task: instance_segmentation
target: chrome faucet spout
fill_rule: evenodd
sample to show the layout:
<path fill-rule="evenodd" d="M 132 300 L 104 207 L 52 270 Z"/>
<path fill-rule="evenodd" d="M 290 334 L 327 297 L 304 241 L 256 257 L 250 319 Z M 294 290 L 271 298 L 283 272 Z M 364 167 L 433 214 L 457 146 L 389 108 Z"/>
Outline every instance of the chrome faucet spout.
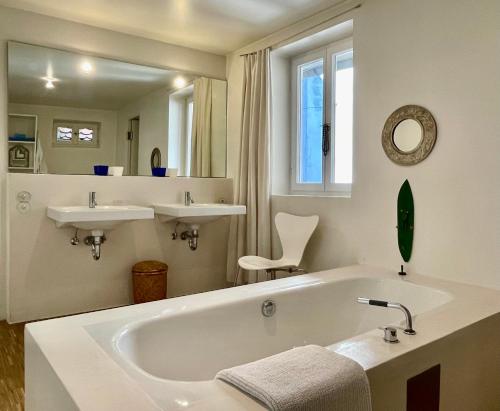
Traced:
<path fill-rule="evenodd" d="M 96 197 L 96 192 L 89 192 L 89 208 L 95 208 L 97 206 Z"/>
<path fill-rule="evenodd" d="M 184 196 L 184 202 L 185 206 L 190 206 L 193 202 L 194 204 L 194 200 L 190 191 L 185 191 Z"/>
<path fill-rule="evenodd" d="M 404 331 L 402 331 L 406 334 L 413 335 L 417 332 L 413 329 L 412 318 L 411 314 L 407 307 L 399 303 L 384 301 L 365 298 L 359 297 L 356 302 L 363 304 L 367 304 L 381 307 L 392 308 L 397 309 L 401 311 L 405 314 L 406 323 L 406 327 Z"/>

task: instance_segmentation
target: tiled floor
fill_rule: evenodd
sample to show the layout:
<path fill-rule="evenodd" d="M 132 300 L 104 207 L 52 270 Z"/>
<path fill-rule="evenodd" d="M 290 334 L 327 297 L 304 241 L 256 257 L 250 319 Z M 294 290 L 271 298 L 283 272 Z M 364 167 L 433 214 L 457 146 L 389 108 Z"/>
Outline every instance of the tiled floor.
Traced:
<path fill-rule="evenodd" d="M 0 411 L 19 411 L 24 409 L 24 324 L 19 324 L 9 325 L 4 321 L 0 321 Z"/>

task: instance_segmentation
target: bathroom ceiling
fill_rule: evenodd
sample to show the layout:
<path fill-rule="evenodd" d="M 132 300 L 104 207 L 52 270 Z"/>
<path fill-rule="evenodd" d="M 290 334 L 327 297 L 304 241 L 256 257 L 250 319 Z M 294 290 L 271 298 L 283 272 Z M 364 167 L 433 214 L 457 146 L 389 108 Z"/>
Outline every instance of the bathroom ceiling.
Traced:
<path fill-rule="evenodd" d="M 9 101 L 13 103 L 36 104 L 55 106 L 116 110 L 152 92 L 163 88 L 172 89 L 176 78 L 181 77 L 188 82 L 192 81 L 194 77 L 189 74 L 184 74 L 171 70 L 167 70 L 78 54 L 70 52 L 20 43 L 10 42 L 9 47 L 9 64 L 8 68 L 9 80 Z M 51 80 L 54 88 L 50 89 L 46 88 L 47 80 Z M 87 64 L 90 72 L 84 72 Z"/>
<path fill-rule="evenodd" d="M 340 0 L 85 0 L 0 0 L 0 5 L 21 9 L 116 31 L 221 54 L 233 51 L 251 42 L 336 4 Z"/>

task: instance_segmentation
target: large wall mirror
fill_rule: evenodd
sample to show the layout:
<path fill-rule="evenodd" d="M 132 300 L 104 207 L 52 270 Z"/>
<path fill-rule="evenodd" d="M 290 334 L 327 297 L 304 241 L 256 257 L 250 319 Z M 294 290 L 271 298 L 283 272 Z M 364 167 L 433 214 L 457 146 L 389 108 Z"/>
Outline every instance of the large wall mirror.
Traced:
<path fill-rule="evenodd" d="M 226 177 L 226 105 L 227 85 L 225 81 L 177 71 L 144 66 L 60 50 L 15 42 L 8 42 L 8 62 L 9 120 L 7 141 L 9 157 L 9 172 L 68 174 L 94 174 L 94 165 L 105 165 L 126 175 L 152 175 L 152 155 L 155 160 L 154 165 L 170 169 L 171 175 L 199 177 Z"/>

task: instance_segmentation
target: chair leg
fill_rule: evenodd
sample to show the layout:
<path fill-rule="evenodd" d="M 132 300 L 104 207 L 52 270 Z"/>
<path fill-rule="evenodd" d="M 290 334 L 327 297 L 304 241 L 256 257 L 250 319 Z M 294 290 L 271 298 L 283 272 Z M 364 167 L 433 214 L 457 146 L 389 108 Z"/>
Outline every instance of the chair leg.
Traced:
<path fill-rule="evenodd" d="M 275 280 L 276 278 L 276 270 L 271 269 L 267 269 L 266 271 L 267 281 L 271 280 Z"/>
<path fill-rule="evenodd" d="M 235 287 L 238 286 L 238 281 L 240 276 L 241 270 L 242 270 L 240 266 L 238 266 L 237 274 L 236 274 L 233 286 Z"/>

